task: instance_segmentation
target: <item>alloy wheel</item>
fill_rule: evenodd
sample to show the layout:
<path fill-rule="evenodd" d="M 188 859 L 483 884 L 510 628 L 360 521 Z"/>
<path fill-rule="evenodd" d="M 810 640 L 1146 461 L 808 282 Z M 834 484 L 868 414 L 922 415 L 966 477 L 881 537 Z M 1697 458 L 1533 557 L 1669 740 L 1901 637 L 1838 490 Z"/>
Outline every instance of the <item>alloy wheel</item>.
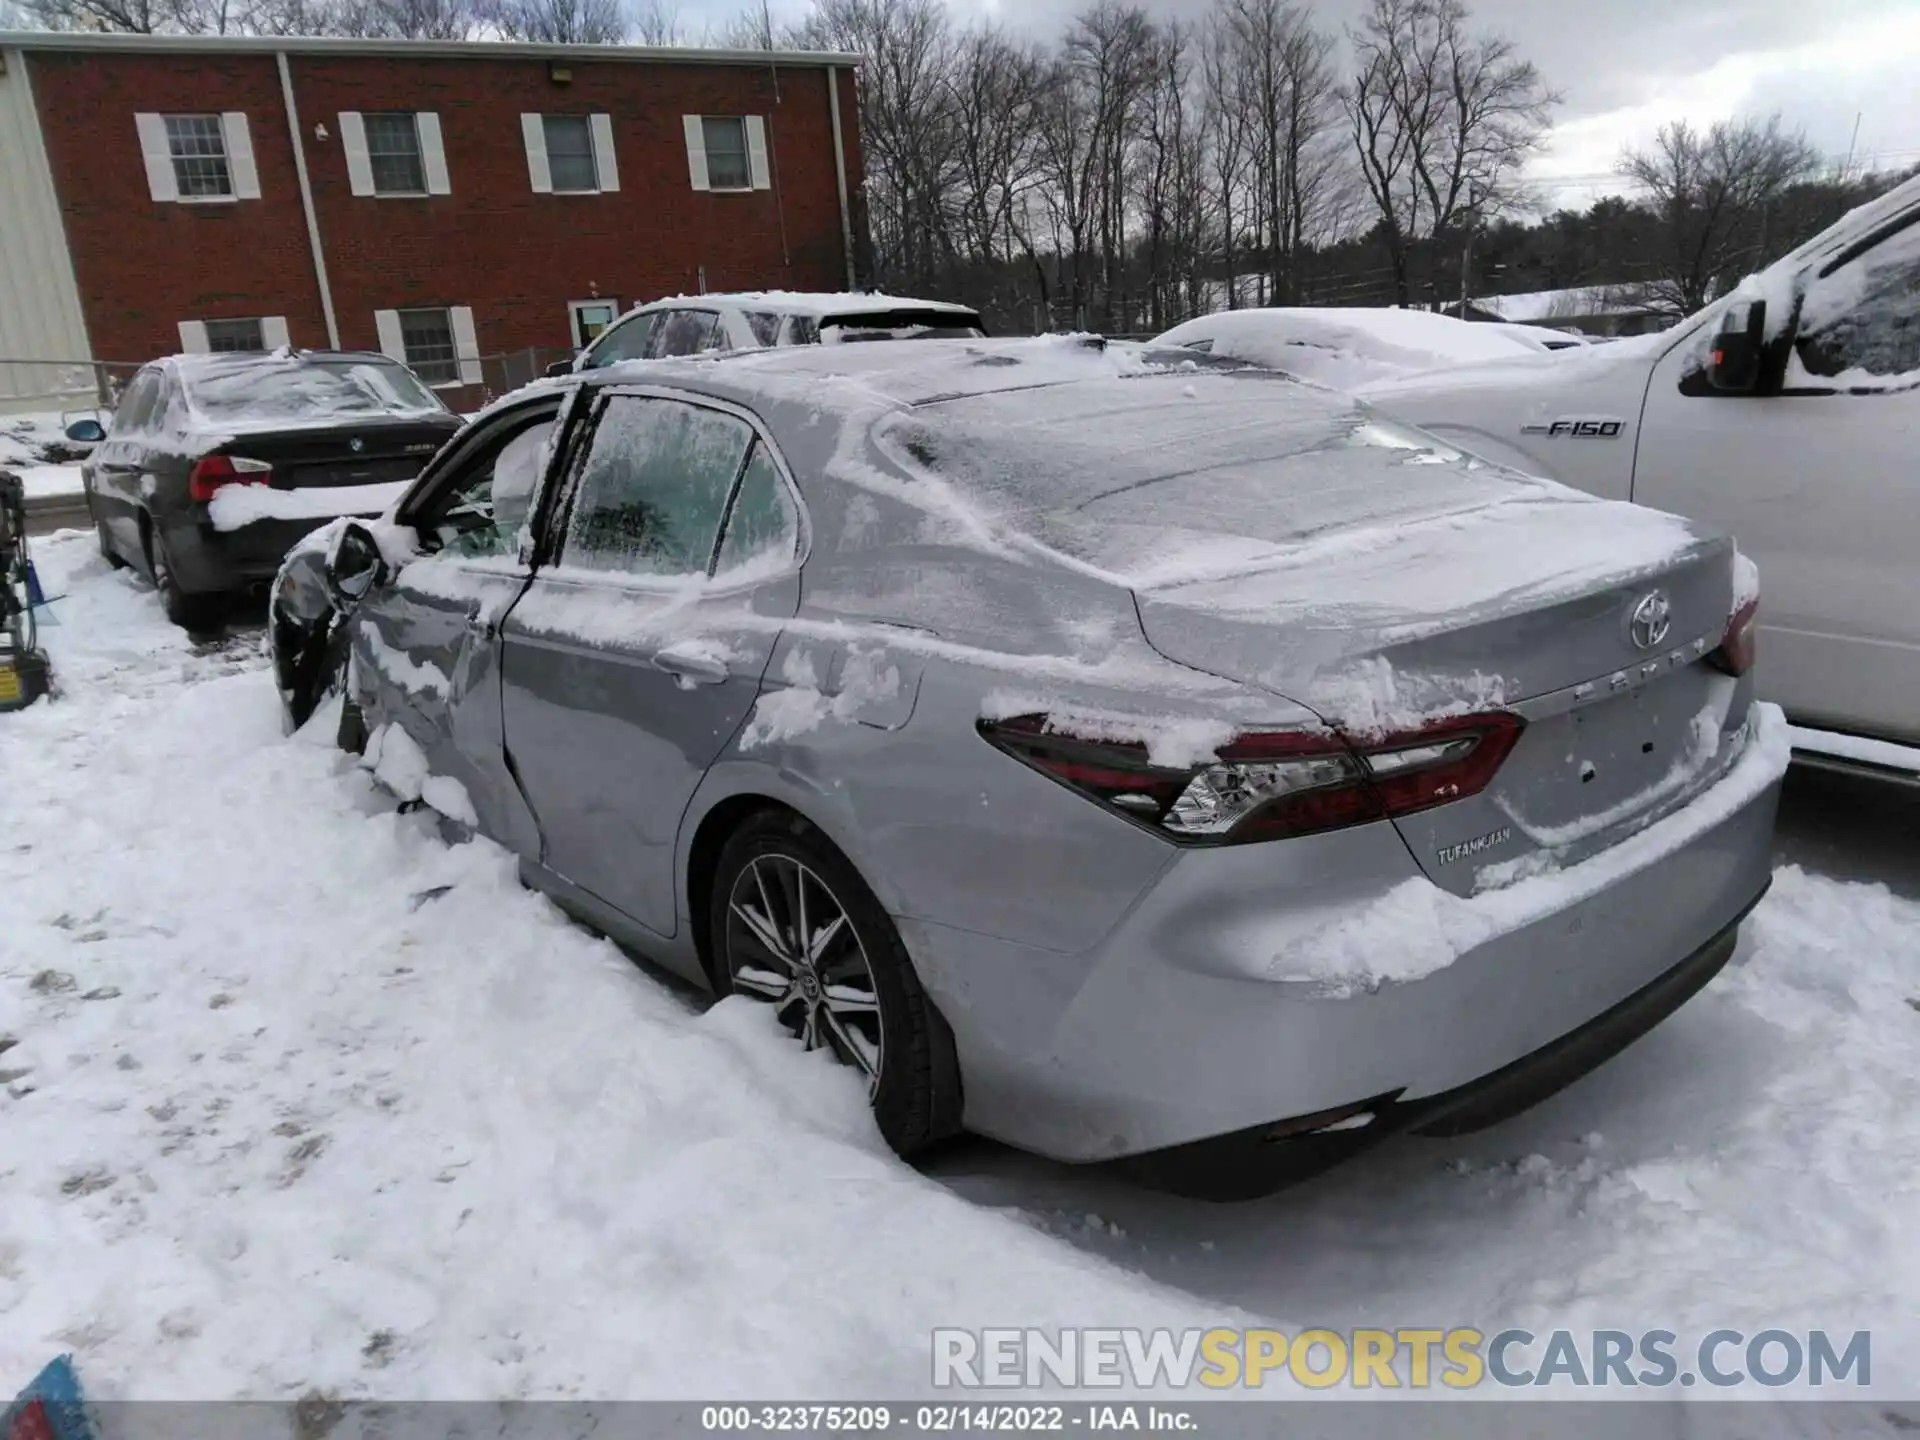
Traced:
<path fill-rule="evenodd" d="M 734 991 L 772 1004 L 778 1017 L 808 1050 L 829 1048 L 843 1061 L 865 1074 L 870 1096 L 877 1087 L 884 1058 L 878 995 L 865 948 L 842 903 L 818 873 L 794 857 L 777 853 L 757 855 L 740 870 L 728 899 L 725 933 L 725 958 Z"/>

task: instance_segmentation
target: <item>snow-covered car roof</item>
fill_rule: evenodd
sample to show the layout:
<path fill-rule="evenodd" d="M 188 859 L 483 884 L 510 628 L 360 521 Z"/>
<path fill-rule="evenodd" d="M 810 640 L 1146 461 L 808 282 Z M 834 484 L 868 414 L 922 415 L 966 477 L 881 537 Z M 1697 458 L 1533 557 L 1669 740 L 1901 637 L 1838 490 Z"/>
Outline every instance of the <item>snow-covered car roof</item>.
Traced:
<path fill-rule="evenodd" d="M 880 408 L 904 408 L 1000 391 L 1181 368 L 1204 369 L 1234 368 L 1234 362 L 1147 345 L 1111 343 L 1092 335 L 1052 335 L 1038 337 L 958 341 L 919 346 L 790 346 L 658 360 L 626 361 L 578 376 L 594 384 L 627 382 L 669 386 L 682 381 L 697 389 L 749 401 L 759 396 L 807 404 L 820 411 L 849 413 Z"/>
<path fill-rule="evenodd" d="M 1222 312 L 1188 321 L 1155 338 L 1153 345 L 1184 347 L 1211 341 L 1211 352 L 1282 370 L 1339 389 L 1457 365 L 1544 355 L 1543 343 L 1506 334 L 1498 328 L 1425 311 L 1351 307 L 1277 307 Z"/>
<path fill-rule="evenodd" d="M 673 306 L 722 305 L 824 319 L 847 315 L 907 309 L 974 317 L 978 313 L 970 307 L 951 302 L 893 296 L 875 292 L 796 292 L 772 290 L 768 291 L 710 293 L 665 297 L 634 307 L 634 312 Z"/>

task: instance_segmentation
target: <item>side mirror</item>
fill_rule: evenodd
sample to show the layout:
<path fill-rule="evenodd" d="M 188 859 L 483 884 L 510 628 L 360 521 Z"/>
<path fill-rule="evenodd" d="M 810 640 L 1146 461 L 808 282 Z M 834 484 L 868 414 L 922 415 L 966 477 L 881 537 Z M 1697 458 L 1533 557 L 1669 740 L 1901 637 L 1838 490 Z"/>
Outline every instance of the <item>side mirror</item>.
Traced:
<path fill-rule="evenodd" d="M 1732 303 L 1723 314 L 1718 331 L 1714 338 L 1706 369 L 1707 380 L 1717 390 L 1733 393 L 1752 393 L 1759 385 L 1765 346 L 1767 306 L 1765 300 Z"/>
<path fill-rule="evenodd" d="M 84 418 L 73 422 L 66 427 L 64 433 L 66 438 L 76 443 L 87 444 L 97 444 L 106 438 L 106 429 L 98 419 Z"/>
<path fill-rule="evenodd" d="M 564 376 L 571 373 L 577 356 L 554 362 L 547 366 L 544 373 L 546 377 L 553 378 Z"/>
<path fill-rule="evenodd" d="M 334 537 L 327 552 L 325 567 L 327 587 L 337 609 L 349 610 L 388 578 L 389 570 L 373 533 L 365 524 L 356 520 L 347 520 Z"/>

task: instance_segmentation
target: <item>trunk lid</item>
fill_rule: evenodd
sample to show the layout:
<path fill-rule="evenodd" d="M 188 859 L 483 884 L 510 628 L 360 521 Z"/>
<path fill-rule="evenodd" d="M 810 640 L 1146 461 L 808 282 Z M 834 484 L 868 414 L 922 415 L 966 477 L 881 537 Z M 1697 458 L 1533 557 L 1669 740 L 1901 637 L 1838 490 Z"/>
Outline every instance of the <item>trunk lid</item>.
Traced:
<path fill-rule="evenodd" d="M 359 423 L 257 430 L 233 436 L 216 447 L 219 453 L 265 461 L 273 466 L 269 484 L 277 491 L 382 484 L 413 479 L 460 425 L 456 418 L 369 420 Z"/>
<path fill-rule="evenodd" d="M 1184 664 L 1278 691 L 1355 735 L 1407 732 L 1443 715 L 1498 709 L 1522 715 L 1528 727 L 1484 792 L 1395 821 L 1428 878 L 1459 895 L 1552 864 L 1573 864 L 1692 798 L 1730 763 L 1745 716 L 1745 690 L 1709 664 L 1734 607 L 1734 547 L 1659 512 L 1543 491 L 1512 501 L 1385 526 L 1335 527 L 1239 575 L 1144 587 L 1135 592 L 1144 633 L 1156 650 Z"/>

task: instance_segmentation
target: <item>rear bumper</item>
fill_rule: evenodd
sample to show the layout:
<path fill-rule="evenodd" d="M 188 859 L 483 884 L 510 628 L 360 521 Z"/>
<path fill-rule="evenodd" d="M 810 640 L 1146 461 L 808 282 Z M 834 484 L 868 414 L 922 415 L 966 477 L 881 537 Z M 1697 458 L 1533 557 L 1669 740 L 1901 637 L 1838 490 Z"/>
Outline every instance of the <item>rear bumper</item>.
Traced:
<path fill-rule="evenodd" d="M 1392 952 L 1405 925 L 1419 927 L 1423 880 L 1408 889 L 1411 858 L 1389 825 L 1361 827 L 1314 841 L 1184 855 L 1096 950 L 1067 957 L 953 929 L 903 921 L 901 929 L 960 1046 L 969 1127 L 1065 1161 L 1095 1162 L 1173 1149 L 1375 1100 L 1442 1103 L 1561 1042 L 1715 948 L 1765 892 L 1785 745 L 1784 721 L 1772 707 L 1756 707 L 1757 729 L 1728 775 L 1684 808 L 1582 866 L 1470 901 L 1441 900 L 1442 927 L 1492 914 L 1499 923 L 1468 928 L 1452 961 L 1415 979 L 1342 993 L 1270 977 L 1306 914 L 1317 924 L 1359 922 L 1354 943 Z M 1539 883 L 1548 903 L 1514 909 L 1522 887 Z"/>
<path fill-rule="evenodd" d="M 227 531 L 217 530 L 207 520 L 184 521 L 166 530 L 168 543 L 180 587 L 188 593 L 226 592 L 271 582 L 288 552 L 310 532 L 331 522 L 330 516 L 310 519 L 263 519 Z"/>
<path fill-rule="evenodd" d="M 1663 1021 L 1714 978 L 1735 953 L 1744 912 L 1703 946 L 1632 995 L 1577 1029 L 1490 1074 L 1437 1095 L 1414 1100 L 1384 1094 L 1316 1117 L 1295 1117 L 1214 1138 L 1132 1156 L 1112 1163 L 1125 1174 L 1177 1193 L 1217 1200 L 1256 1198 L 1402 1132 L 1447 1136 L 1473 1132 L 1526 1110 L 1599 1067 Z"/>

